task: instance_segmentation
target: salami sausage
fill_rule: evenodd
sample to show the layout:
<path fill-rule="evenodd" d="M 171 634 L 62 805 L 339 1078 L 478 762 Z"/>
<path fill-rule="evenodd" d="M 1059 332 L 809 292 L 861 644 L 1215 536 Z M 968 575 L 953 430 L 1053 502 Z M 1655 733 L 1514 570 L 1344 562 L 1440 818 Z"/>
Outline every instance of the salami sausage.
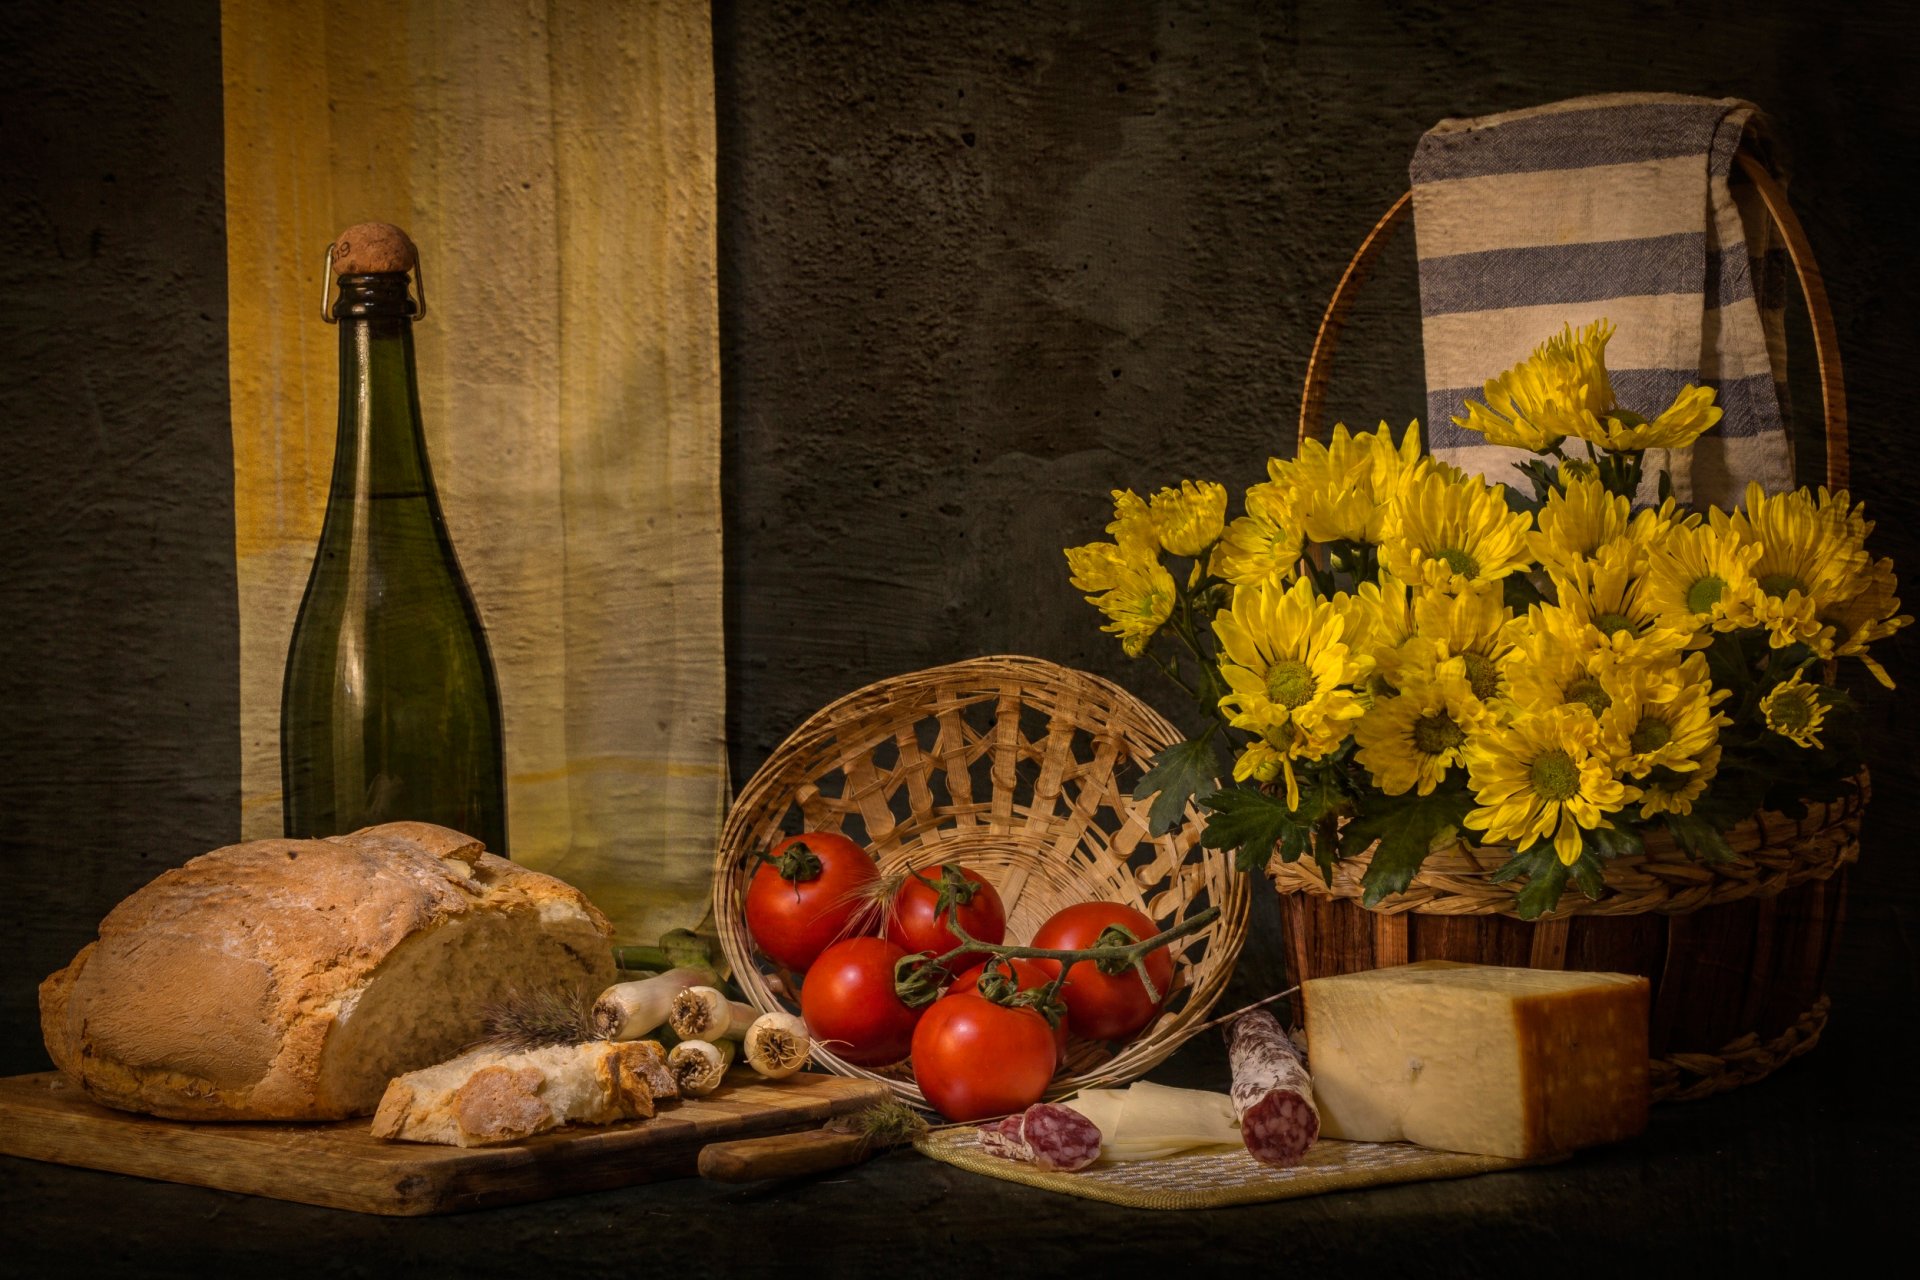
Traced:
<path fill-rule="evenodd" d="M 999 1158 L 1027 1162 L 1032 1160 L 1033 1152 L 1021 1137 L 1020 1131 L 1023 1115 L 1012 1115 L 995 1122 L 979 1126 L 979 1143 L 982 1150 Z"/>
<path fill-rule="evenodd" d="M 1094 1163 L 1101 1154 L 1102 1134 L 1093 1122 L 1071 1108 L 1051 1103 L 1036 1103 L 1021 1116 L 1021 1138 L 1032 1151 L 1032 1161 L 1041 1169 L 1057 1171 L 1078 1171 Z"/>
<path fill-rule="evenodd" d="M 996 1123 L 980 1126 L 980 1149 L 998 1157 L 1030 1163 L 1045 1171 L 1078 1171 L 1094 1163 L 1101 1153 L 1102 1135 L 1095 1124 L 1071 1108 L 1039 1102 L 1018 1115 L 1010 1116 Z"/>
<path fill-rule="evenodd" d="M 1311 1078 L 1297 1050 L 1269 1012 L 1257 1010 L 1242 1016 L 1229 1026 L 1227 1036 L 1232 1076 L 1231 1098 L 1240 1121 L 1243 1143 L 1257 1161 L 1278 1166 L 1296 1164 L 1319 1136 L 1319 1116 L 1313 1100 Z"/>

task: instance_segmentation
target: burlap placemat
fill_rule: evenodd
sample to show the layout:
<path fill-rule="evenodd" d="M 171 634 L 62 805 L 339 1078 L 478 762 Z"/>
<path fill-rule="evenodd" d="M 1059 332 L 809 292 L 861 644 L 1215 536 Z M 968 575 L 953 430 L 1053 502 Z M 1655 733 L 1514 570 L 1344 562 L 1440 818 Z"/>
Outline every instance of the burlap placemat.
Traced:
<path fill-rule="evenodd" d="M 979 1149 L 978 1129 L 964 1126 L 934 1130 L 914 1144 L 922 1154 L 965 1170 L 1062 1193 L 1135 1208 L 1170 1209 L 1209 1208 L 1286 1199 L 1407 1182 L 1455 1178 L 1522 1167 L 1539 1162 L 1435 1151 L 1404 1144 L 1358 1143 L 1333 1140 L 1318 1141 L 1299 1165 L 1282 1169 L 1259 1164 L 1242 1148 L 1219 1148 L 1160 1159 L 1100 1164 L 1078 1173 L 1044 1172 L 1030 1165 L 989 1155 Z"/>

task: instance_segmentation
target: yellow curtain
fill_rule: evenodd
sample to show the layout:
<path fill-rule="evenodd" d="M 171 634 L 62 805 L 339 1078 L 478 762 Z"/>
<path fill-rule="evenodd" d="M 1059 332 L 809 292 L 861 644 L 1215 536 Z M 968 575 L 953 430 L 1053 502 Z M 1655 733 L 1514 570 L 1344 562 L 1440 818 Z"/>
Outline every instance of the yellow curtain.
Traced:
<path fill-rule="evenodd" d="M 697 921 L 705 909 L 711 852 L 726 803 L 712 65 L 707 0 L 517 3 L 500 0 L 225 0 L 222 8 L 232 403 L 242 652 L 243 828 L 249 838 L 280 833 L 278 714 L 284 654 L 323 514 L 337 409 L 336 331 L 319 319 L 324 250 L 338 228 L 372 218 L 404 225 L 421 249 L 430 313 L 415 331 L 429 447 L 449 527 L 488 630 L 503 695 L 511 846 L 516 859 L 580 885 L 632 940 Z"/>

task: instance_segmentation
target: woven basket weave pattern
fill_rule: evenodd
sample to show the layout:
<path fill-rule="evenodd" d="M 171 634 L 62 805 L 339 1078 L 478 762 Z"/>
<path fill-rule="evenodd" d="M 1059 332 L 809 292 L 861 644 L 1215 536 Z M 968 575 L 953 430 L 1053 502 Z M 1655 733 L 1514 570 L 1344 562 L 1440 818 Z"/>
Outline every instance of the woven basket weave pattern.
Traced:
<path fill-rule="evenodd" d="M 1219 919 L 1168 948 L 1175 963 L 1174 990 L 1157 1021 L 1118 1051 L 1076 1039 L 1047 1096 L 1130 1081 L 1163 1060 L 1200 1025 L 1223 989 L 1244 939 L 1250 888 L 1224 854 L 1200 847 L 1201 815 L 1191 803 L 1176 829 L 1158 838 L 1147 833 L 1147 804 L 1130 796 L 1148 758 L 1183 737 L 1167 720 L 1112 683 L 1034 658 L 992 656 L 892 678 L 855 692 L 815 714 L 778 748 L 744 789 L 729 815 L 714 868 L 714 904 L 721 942 L 748 999 L 762 1010 L 780 1007 L 790 984 L 755 952 L 745 929 L 742 902 L 749 856 L 800 830 L 838 831 L 869 846 L 885 872 L 961 861 L 993 882 L 1008 910 L 1008 941 L 1024 941 L 1054 911 L 1077 902 L 1106 899 L 1134 906 L 1165 928 L 1210 905 L 1222 908 Z M 819 1050 L 815 1058 L 837 1074 L 885 1080 L 905 1101 L 924 1102 L 904 1068 L 871 1073 Z"/>
<path fill-rule="evenodd" d="M 1570 890 L 1544 921 L 1577 916 L 1626 916 L 1649 912 L 1682 914 L 1725 903 L 1776 895 L 1809 879 L 1825 879 L 1859 858 L 1859 825 L 1870 792 L 1864 775 L 1859 793 L 1831 804 L 1809 804 L 1807 814 L 1797 821 L 1772 812 L 1738 824 L 1727 836 L 1735 857 L 1717 864 L 1690 859 L 1663 831 L 1648 832 L 1642 852 L 1610 860 L 1605 867 L 1606 892 L 1596 901 Z M 1384 914 L 1475 915 L 1497 914 L 1517 917 L 1518 882 L 1495 883 L 1491 875 L 1511 857 L 1511 849 L 1462 845 L 1429 856 L 1408 888 L 1368 909 Z M 1271 863 L 1267 874 L 1281 893 L 1304 892 L 1358 901 L 1365 895 L 1361 882 L 1371 864 L 1371 849 L 1335 862 L 1331 887 L 1311 859 Z"/>

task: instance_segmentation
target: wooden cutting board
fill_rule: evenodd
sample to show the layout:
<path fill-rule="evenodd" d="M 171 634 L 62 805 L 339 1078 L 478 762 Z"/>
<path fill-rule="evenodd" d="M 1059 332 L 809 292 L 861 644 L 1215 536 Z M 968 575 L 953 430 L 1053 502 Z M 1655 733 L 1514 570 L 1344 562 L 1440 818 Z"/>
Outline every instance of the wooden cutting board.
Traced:
<path fill-rule="evenodd" d="M 742 1072 L 706 1098 L 663 1103 L 653 1119 L 608 1126 L 565 1129 L 513 1145 L 466 1149 L 374 1139 L 366 1119 L 323 1124 L 183 1122 L 129 1114 L 96 1106 L 58 1072 L 0 1078 L 0 1154 L 4 1154 L 355 1211 L 401 1216 L 456 1212 L 691 1175 L 700 1149 L 711 1141 L 796 1130 L 885 1099 L 885 1084 L 808 1072 L 774 1084 Z"/>

